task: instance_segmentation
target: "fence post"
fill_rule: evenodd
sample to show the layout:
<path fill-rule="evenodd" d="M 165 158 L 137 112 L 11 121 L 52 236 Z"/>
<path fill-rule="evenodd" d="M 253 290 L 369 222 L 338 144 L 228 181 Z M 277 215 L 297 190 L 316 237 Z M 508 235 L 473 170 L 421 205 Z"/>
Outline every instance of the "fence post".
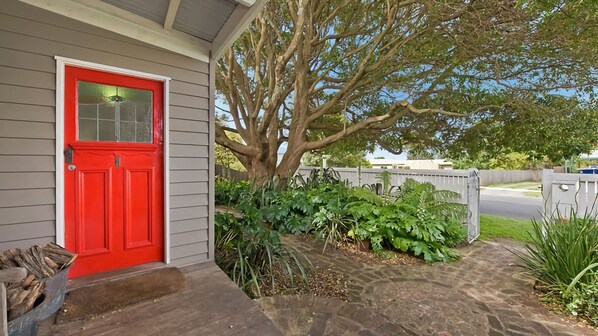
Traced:
<path fill-rule="evenodd" d="M 356 186 L 361 187 L 362 185 L 362 181 L 361 170 L 362 168 L 360 164 L 357 169 L 357 173 L 358 185 Z"/>
<path fill-rule="evenodd" d="M 477 239 L 480 233 L 480 220 L 479 216 L 480 194 L 480 180 L 479 171 L 474 168 L 467 169 L 467 199 L 466 197 L 467 205 L 467 220 L 468 242 L 470 243 Z"/>
<path fill-rule="evenodd" d="M 542 186 L 541 191 L 543 202 L 543 215 L 548 216 L 553 213 L 552 204 L 552 185 L 554 174 L 554 169 L 544 169 L 542 175 Z"/>

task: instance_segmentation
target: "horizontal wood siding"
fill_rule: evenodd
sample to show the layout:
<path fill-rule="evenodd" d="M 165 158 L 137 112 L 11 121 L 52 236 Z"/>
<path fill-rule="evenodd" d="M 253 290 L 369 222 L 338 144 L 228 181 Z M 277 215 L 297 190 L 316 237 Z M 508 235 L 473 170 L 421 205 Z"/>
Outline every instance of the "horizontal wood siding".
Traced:
<path fill-rule="evenodd" d="M 208 259 L 209 216 L 207 204 L 209 199 L 208 177 L 209 137 L 209 69 L 208 64 L 173 53 L 12 0 L 0 1 L 0 250 L 13 247 L 26 247 L 55 240 L 55 138 L 55 119 L 55 81 L 56 65 L 54 55 L 171 77 L 170 88 L 170 148 L 171 210 L 170 221 L 171 261 L 173 265 L 185 265 L 204 261 Z"/>

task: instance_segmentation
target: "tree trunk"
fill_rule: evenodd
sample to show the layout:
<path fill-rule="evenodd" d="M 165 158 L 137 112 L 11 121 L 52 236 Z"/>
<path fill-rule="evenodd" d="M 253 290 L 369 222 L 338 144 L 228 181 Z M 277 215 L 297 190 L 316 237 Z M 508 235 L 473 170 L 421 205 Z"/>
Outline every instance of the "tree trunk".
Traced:
<path fill-rule="evenodd" d="M 278 166 L 276 170 L 276 174 L 281 180 L 285 178 L 285 180 L 294 175 L 301 163 L 301 159 L 304 152 L 300 151 L 294 150 L 290 147 L 284 155 L 282 160 Z"/>
<path fill-rule="evenodd" d="M 279 181 L 285 181 L 294 175 L 301 163 L 301 159 L 304 152 L 300 150 L 296 150 L 289 147 L 283 157 L 280 163 L 277 165 L 278 157 L 277 153 L 269 153 L 266 155 L 258 155 L 253 157 L 249 157 L 238 155 L 237 156 L 247 170 L 249 180 L 259 185 L 262 185 L 270 181 L 274 178 L 279 179 Z"/>
<path fill-rule="evenodd" d="M 267 157 L 249 157 L 245 158 L 244 163 L 248 173 L 249 179 L 258 185 L 262 185 L 266 183 L 270 180 L 275 176 L 276 168 L 276 160 L 273 164 Z"/>

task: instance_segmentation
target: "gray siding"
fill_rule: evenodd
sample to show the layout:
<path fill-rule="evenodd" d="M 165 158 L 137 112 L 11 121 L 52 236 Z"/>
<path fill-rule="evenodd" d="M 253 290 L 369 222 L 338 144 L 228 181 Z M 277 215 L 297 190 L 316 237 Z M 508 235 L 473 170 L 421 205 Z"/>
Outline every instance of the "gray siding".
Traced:
<path fill-rule="evenodd" d="M 14 0 L 0 1 L 0 250 L 12 247 L 22 247 L 55 240 L 55 117 L 55 55 L 172 77 L 170 88 L 170 143 L 171 213 L 170 217 L 171 261 L 173 265 L 183 265 L 205 261 L 209 259 L 208 242 L 210 222 L 208 209 L 209 191 L 209 87 L 209 64 L 194 60 L 24 4 Z"/>

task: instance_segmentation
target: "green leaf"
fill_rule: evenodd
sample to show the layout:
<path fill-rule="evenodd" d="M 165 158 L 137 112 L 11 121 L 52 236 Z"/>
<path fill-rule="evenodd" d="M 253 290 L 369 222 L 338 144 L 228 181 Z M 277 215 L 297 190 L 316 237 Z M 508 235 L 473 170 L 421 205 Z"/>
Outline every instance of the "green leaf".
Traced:
<path fill-rule="evenodd" d="M 405 238 L 400 237 L 396 237 L 392 242 L 393 246 L 398 249 L 404 252 L 407 252 L 411 246 L 412 242 L 409 240 Z"/>

